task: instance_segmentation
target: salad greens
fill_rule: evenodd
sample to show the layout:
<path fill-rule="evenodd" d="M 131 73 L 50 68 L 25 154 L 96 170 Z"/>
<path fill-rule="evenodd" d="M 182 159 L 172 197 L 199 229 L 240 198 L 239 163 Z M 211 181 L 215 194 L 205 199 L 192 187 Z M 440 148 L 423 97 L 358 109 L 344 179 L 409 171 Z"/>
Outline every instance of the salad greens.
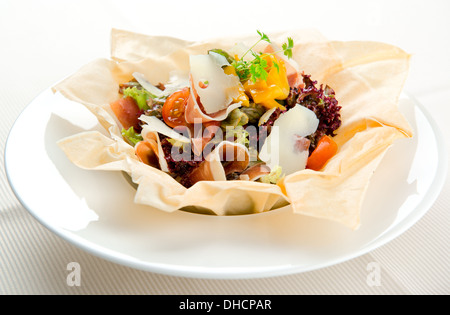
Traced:
<path fill-rule="evenodd" d="M 152 98 L 152 94 L 147 91 L 147 90 L 133 86 L 134 87 L 128 87 L 123 90 L 123 94 L 126 98 L 128 96 L 133 98 L 136 102 L 138 106 L 141 110 L 145 110 L 149 109 L 149 107 L 147 101 L 150 98 Z"/>
<path fill-rule="evenodd" d="M 121 133 L 125 140 L 126 139 L 131 145 L 135 146 L 138 142 L 143 141 L 143 139 L 141 135 L 134 130 L 134 127 L 130 127 L 128 130 L 124 128 L 122 129 Z"/>

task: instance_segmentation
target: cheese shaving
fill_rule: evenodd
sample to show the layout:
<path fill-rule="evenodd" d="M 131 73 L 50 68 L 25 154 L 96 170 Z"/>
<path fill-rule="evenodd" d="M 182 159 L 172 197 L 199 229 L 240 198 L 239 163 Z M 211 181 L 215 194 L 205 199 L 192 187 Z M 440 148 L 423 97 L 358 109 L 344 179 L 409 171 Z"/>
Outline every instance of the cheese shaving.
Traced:
<path fill-rule="evenodd" d="M 259 158 L 268 164 L 272 171 L 279 165 L 282 169 L 285 176 L 295 172 L 305 169 L 308 156 L 309 156 L 309 141 L 305 138 L 316 131 L 319 121 L 314 112 L 301 105 L 297 105 L 281 115 L 275 122 L 270 133 L 260 151 Z"/>
<path fill-rule="evenodd" d="M 233 99 L 237 99 L 240 94 L 240 82 L 237 76 L 233 75 L 226 75 L 221 66 L 229 64 L 223 56 L 214 53 L 203 55 L 190 55 L 190 67 L 193 87 L 196 91 L 200 99 L 200 101 L 206 114 L 210 114 L 218 112 L 228 107 L 233 101 Z"/>
<path fill-rule="evenodd" d="M 184 143 L 190 143 L 190 139 L 182 135 L 166 125 L 166 124 L 159 119 L 154 116 L 151 116 L 141 115 L 139 119 L 147 124 L 143 127 L 152 131 L 160 133 L 173 139 Z"/>

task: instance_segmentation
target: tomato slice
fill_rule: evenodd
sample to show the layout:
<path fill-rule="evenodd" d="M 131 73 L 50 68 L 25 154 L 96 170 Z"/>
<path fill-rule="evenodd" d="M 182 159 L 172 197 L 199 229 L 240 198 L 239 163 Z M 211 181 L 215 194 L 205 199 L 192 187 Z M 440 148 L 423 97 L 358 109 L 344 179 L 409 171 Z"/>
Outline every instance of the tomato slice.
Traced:
<path fill-rule="evenodd" d="M 174 128 L 178 126 L 183 126 L 187 125 L 185 118 L 185 110 L 189 95 L 190 92 L 188 86 L 179 91 L 175 92 L 168 97 L 165 102 L 162 109 L 162 115 L 165 123 L 171 127 Z"/>

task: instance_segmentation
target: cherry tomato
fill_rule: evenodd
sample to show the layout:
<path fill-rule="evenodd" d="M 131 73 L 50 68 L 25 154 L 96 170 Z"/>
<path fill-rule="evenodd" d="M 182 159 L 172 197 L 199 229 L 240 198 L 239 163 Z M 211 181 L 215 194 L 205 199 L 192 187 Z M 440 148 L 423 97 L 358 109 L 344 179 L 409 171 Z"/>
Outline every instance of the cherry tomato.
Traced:
<path fill-rule="evenodd" d="M 183 126 L 187 125 L 185 118 L 185 110 L 186 106 L 189 96 L 189 89 L 187 87 L 179 91 L 175 92 L 167 98 L 163 106 L 162 111 L 162 115 L 164 120 L 166 124 L 173 128 L 179 126 Z"/>

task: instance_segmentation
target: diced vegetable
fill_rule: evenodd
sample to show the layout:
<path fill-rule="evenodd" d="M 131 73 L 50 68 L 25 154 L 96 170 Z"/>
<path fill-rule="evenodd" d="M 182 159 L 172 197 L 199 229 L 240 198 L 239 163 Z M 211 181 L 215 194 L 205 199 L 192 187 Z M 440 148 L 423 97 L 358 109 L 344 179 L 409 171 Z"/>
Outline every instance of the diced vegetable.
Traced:
<path fill-rule="evenodd" d="M 325 135 L 319 141 L 316 147 L 309 157 L 307 163 L 307 168 L 318 171 L 323 168 L 323 167 L 328 161 L 331 158 L 336 154 L 338 147 L 334 140 L 330 137 Z"/>

